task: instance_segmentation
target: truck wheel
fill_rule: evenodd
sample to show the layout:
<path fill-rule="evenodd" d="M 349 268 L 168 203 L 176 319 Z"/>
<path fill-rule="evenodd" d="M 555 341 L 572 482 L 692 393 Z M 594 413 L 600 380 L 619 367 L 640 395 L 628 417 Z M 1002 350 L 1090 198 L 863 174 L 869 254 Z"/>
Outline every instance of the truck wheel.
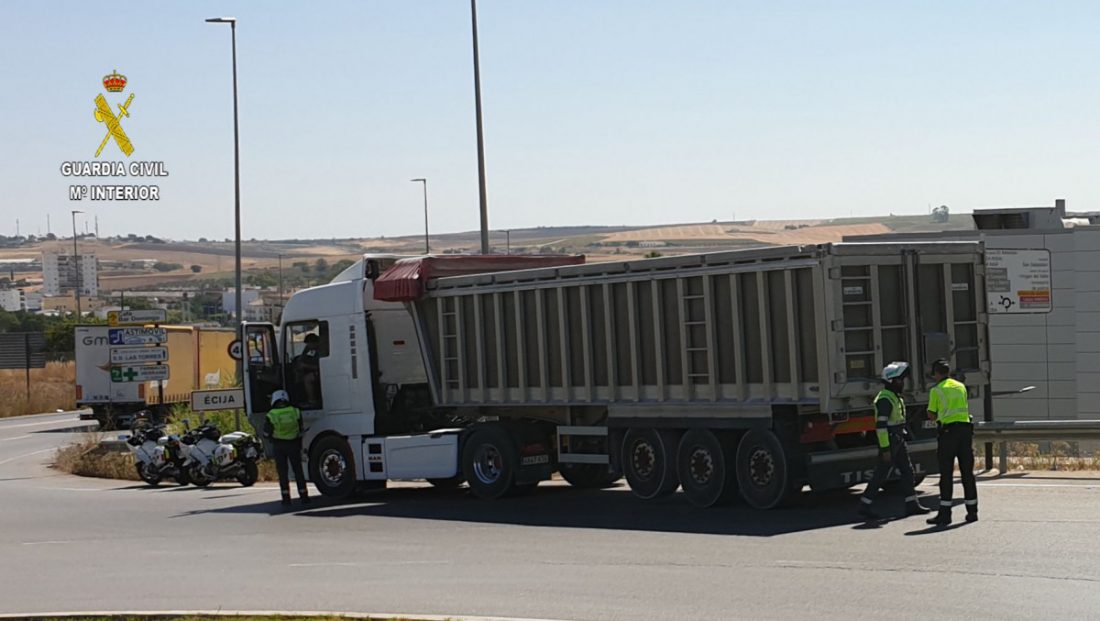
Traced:
<path fill-rule="evenodd" d="M 623 471 L 630 487 L 635 496 L 646 500 L 668 495 L 678 487 L 679 481 L 676 472 L 676 452 L 679 441 L 674 431 L 646 428 L 629 428 L 623 439 L 622 461 Z"/>
<path fill-rule="evenodd" d="M 135 464 L 137 473 L 140 479 L 151 486 L 158 486 L 162 478 L 157 474 L 150 472 L 145 468 L 145 464 L 139 462 Z"/>
<path fill-rule="evenodd" d="M 252 487 L 258 479 L 258 466 L 256 462 L 246 461 L 242 466 L 242 471 L 238 474 L 237 481 L 244 487 Z"/>
<path fill-rule="evenodd" d="M 487 426 L 476 430 L 468 437 L 462 451 L 462 461 L 463 473 L 473 494 L 482 499 L 498 499 L 508 494 L 512 489 L 518 464 L 517 452 L 511 437 L 502 427 Z"/>
<path fill-rule="evenodd" d="M 709 507 L 726 501 L 736 490 L 736 475 L 728 466 L 734 454 L 732 447 L 708 429 L 691 429 L 686 432 L 681 440 L 678 450 L 677 469 L 682 488 L 689 501 L 694 505 L 700 507 Z"/>
<path fill-rule="evenodd" d="M 559 473 L 571 486 L 583 489 L 603 489 L 612 487 L 623 475 L 611 471 L 607 465 L 599 464 L 579 464 L 568 463 L 559 465 Z"/>
<path fill-rule="evenodd" d="M 777 507 L 784 503 L 791 495 L 790 474 L 785 449 L 775 434 L 769 430 L 750 430 L 744 434 L 737 449 L 736 464 L 737 478 L 741 494 L 749 506 L 758 509 L 769 509 Z"/>
<path fill-rule="evenodd" d="M 311 479 L 321 494 L 328 497 L 339 498 L 347 497 L 355 490 L 356 484 L 355 462 L 349 445 L 344 437 L 333 435 L 327 435 L 316 441 L 310 451 L 309 470 Z"/>

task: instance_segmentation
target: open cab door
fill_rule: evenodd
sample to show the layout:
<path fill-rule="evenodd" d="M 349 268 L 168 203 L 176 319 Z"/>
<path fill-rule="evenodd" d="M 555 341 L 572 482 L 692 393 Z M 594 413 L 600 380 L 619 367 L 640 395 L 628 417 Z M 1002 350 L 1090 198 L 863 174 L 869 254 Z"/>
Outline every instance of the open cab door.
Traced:
<path fill-rule="evenodd" d="M 245 386 L 244 395 L 249 420 L 258 433 L 262 431 L 266 413 L 270 410 L 272 392 L 283 388 L 283 371 L 277 349 L 277 341 L 274 327 L 271 323 L 245 322 L 242 326 L 244 337 L 243 358 L 242 362 Z"/>

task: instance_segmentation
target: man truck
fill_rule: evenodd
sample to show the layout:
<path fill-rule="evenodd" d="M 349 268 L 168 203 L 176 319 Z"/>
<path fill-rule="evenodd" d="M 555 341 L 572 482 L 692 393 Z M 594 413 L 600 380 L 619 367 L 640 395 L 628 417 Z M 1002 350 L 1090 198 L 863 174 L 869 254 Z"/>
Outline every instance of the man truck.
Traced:
<path fill-rule="evenodd" d="M 437 256 L 406 258 L 367 255 L 328 284 L 295 293 L 286 304 L 281 325 L 245 324 L 246 403 L 254 426 L 260 427 L 273 391 L 284 387 L 304 413 L 303 458 L 309 478 L 325 496 L 344 496 L 359 487 L 384 486 L 386 480 L 425 479 L 437 486 L 467 484 L 474 496 L 489 499 L 527 492 L 557 472 L 574 487 L 602 488 L 623 476 L 635 496 L 652 500 L 681 488 L 690 503 L 707 507 L 738 496 L 755 509 L 780 507 L 807 485 L 813 490 L 842 489 L 868 480 L 876 459 L 873 400 L 880 389 L 879 372 L 890 361 L 909 360 L 914 370 L 906 386 L 912 459 L 919 478 L 935 471 L 935 430 L 924 420 L 933 360 L 947 357 L 967 382 L 974 412 L 979 414 L 989 375 L 983 248 L 978 242 L 846 243 L 731 251 L 623 262 L 583 264 L 583 257 Z"/>

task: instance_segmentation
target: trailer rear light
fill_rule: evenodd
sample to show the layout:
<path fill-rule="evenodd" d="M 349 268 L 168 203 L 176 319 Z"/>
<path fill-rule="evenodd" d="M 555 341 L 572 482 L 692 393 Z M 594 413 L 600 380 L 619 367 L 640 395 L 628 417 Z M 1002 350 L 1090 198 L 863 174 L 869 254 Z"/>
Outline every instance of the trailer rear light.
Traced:
<path fill-rule="evenodd" d="M 75 387 L 76 399 L 77 401 L 81 401 L 83 396 L 82 386 L 80 385 L 76 385 Z"/>
<path fill-rule="evenodd" d="M 138 386 L 138 398 L 143 400 L 145 399 L 146 389 L 145 383 L 139 383 Z"/>

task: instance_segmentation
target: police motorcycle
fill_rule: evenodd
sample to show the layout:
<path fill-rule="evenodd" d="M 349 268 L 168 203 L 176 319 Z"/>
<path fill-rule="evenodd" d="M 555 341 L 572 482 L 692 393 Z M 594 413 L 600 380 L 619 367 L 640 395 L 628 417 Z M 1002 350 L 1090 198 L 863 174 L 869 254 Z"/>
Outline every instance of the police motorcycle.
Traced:
<path fill-rule="evenodd" d="M 186 460 L 183 466 L 191 483 L 199 487 L 205 487 L 218 480 L 235 479 L 244 487 L 252 486 L 258 478 L 258 461 L 262 456 L 262 448 L 260 443 L 253 435 L 240 431 L 222 435 L 217 427 L 211 424 L 205 424 L 187 431 L 181 439 L 181 443 L 186 446 Z"/>
<path fill-rule="evenodd" d="M 136 470 L 140 479 L 151 486 L 157 486 L 165 478 L 172 478 L 180 485 L 187 485 L 190 481 L 187 470 L 184 466 L 185 454 L 179 436 L 175 434 L 166 434 L 164 426 L 150 424 L 147 418 L 139 415 L 132 430 L 132 435 L 125 440 L 134 456 Z"/>

